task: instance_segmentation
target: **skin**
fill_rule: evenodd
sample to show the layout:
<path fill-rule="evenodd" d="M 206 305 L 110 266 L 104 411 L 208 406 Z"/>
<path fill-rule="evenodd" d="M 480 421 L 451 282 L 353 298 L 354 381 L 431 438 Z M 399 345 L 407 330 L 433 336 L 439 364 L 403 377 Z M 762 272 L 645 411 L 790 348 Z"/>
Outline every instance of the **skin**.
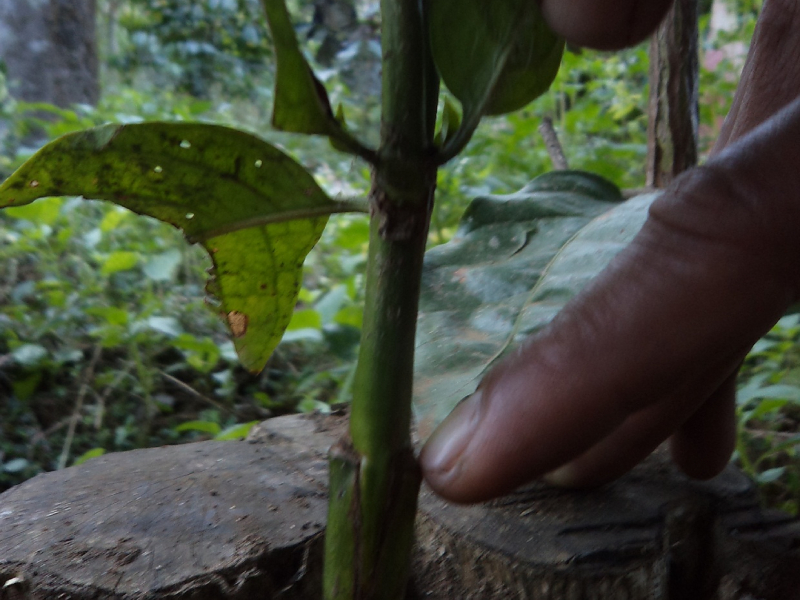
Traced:
<path fill-rule="evenodd" d="M 559 486 L 580 487 L 599 485 L 621 476 L 668 439 L 675 464 L 693 478 L 710 478 L 725 468 L 735 444 L 735 375 L 748 350 L 800 297 L 800 0 L 766 0 L 734 103 L 711 158 L 705 165 L 684 174 L 653 204 L 646 225 L 630 245 L 546 329 L 489 372 L 473 396 L 461 403 L 429 439 L 419 457 L 426 480 L 439 495 L 456 502 L 477 502 L 501 495 L 528 481 L 543 476 Z M 670 4 L 662 0 L 543 0 L 542 8 L 552 27 L 573 43 L 607 49 L 634 44 L 655 28 Z"/>

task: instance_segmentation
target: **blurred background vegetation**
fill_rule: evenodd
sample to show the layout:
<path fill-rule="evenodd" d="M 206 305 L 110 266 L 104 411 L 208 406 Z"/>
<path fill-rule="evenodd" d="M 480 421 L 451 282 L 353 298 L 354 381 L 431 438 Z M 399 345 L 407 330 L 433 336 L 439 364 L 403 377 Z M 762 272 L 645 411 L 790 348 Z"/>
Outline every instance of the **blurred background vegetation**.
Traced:
<path fill-rule="evenodd" d="M 248 374 L 238 364 L 221 320 L 203 304 L 207 257 L 168 226 L 101 203 L 66 197 L 0 212 L 0 492 L 40 472 L 76 464 L 106 452 L 210 438 L 238 439 L 259 419 L 294 411 L 330 411 L 347 402 L 360 331 L 363 268 L 368 234 L 366 216 L 335 216 L 308 260 L 298 310 L 280 346 L 261 375 Z M 231 125 L 269 138 L 297 157 L 332 195 L 366 195 L 370 177 L 365 165 L 332 149 L 324 139 L 285 135 L 269 130 L 274 72 L 271 44 L 258 0 L 97 0 L 94 33 L 98 58 L 99 101 L 60 106 L 23 99 L 13 93 L 18 83 L 0 62 L 0 179 L 4 178 L 46 141 L 68 132 L 108 122 L 197 120 Z M 570 48 L 552 90 L 521 112 L 485 121 L 464 153 L 441 170 L 429 244 L 448 242 L 467 203 L 476 195 L 512 192 L 553 166 L 537 129 L 545 116 L 553 121 L 571 168 L 593 170 L 624 188 L 643 187 L 647 137 L 648 60 L 647 45 L 612 54 Z M 798 514 L 800 493 L 800 319 L 789 314 L 753 350 L 743 369 L 739 402 L 740 439 L 735 460 L 758 481 L 769 503 Z M 350 128 L 370 142 L 377 142 L 380 87 L 380 16 L 376 0 L 288 0 L 301 39 L 335 106 L 341 105 Z M 759 9 L 759 0 L 704 0 L 701 4 L 701 156 L 706 157 L 728 109 Z"/>

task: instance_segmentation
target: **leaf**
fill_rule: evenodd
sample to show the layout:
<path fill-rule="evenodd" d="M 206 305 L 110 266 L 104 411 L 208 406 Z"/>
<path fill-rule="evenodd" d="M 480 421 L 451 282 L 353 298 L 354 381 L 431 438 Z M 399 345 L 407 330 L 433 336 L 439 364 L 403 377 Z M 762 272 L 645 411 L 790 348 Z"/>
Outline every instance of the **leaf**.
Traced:
<path fill-rule="evenodd" d="M 74 460 L 73 466 L 77 466 L 82 464 L 93 458 L 95 458 L 103 455 L 107 452 L 104 448 L 100 447 L 95 448 L 91 449 L 81 455 Z"/>
<path fill-rule="evenodd" d="M 150 258 L 143 268 L 145 275 L 150 279 L 154 281 L 169 281 L 173 280 L 182 259 L 180 250 L 173 248 Z"/>
<path fill-rule="evenodd" d="M 16 458 L 2 464 L 2 471 L 10 473 L 17 473 L 21 472 L 27 468 L 30 464 L 28 460 L 24 458 Z"/>
<path fill-rule="evenodd" d="M 106 213 L 100 224 L 100 231 L 105 233 L 115 230 L 130 213 L 121 209 L 115 209 Z"/>
<path fill-rule="evenodd" d="M 436 134 L 434 141 L 435 145 L 442 146 L 451 139 L 461 126 L 461 122 L 462 116 L 459 110 L 449 95 L 444 96 L 441 124 L 440 130 Z"/>
<path fill-rule="evenodd" d="M 260 371 L 279 341 L 293 311 L 299 287 L 303 260 L 320 236 L 330 213 L 349 209 L 329 199 L 303 167 L 275 147 L 251 135 L 223 127 L 201 124 L 146 123 L 120 126 L 109 125 L 65 136 L 45 146 L 0 186 L 0 207 L 24 205 L 44 196 L 75 195 L 111 201 L 138 213 L 151 216 L 181 228 L 190 242 L 200 242 L 210 254 L 215 268 L 207 290 L 218 300 L 218 308 L 231 329 L 239 357 L 249 370 Z"/>
<path fill-rule="evenodd" d="M 53 225 L 58 218 L 63 201 L 59 198 L 52 198 L 31 206 L 22 206 L 11 208 L 5 213 L 14 218 L 27 220 L 34 223 L 46 225 Z"/>
<path fill-rule="evenodd" d="M 779 480 L 784 475 L 786 471 L 786 467 L 780 467 L 768 469 L 756 475 L 756 481 L 762 485 L 775 482 Z"/>
<path fill-rule="evenodd" d="M 287 331 L 292 331 L 309 328 L 316 329 L 320 329 L 322 326 L 322 320 L 318 311 L 314 309 L 305 309 L 301 310 L 298 310 L 293 313 L 291 321 L 287 327 Z"/>
<path fill-rule="evenodd" d="M 183 329 L 180 323 L 176 318 L 172 317 L 151 316 L 146 319 L 145 323 L 148 328 L 174 338 L 182 334 L 183 333 Z"/>
<path fill-rule="evenodd" d="M 796 402 L 800 402 L 800 387 L 782 384 L 776 384 L 763 387 L 752 388 L 748 386 L 739 390 L 737 394 L 737 403 L 743 405 L 754 399 L 779 399 Z"/>
<path fill-rule="evenodd" d="M 259 422 L 257 421 L 252 421 L 246 423 L 236 424 L 226 428 L 214 436 L 214 440 L 219 441 L 239 440 L 245 438 L 253 427 Z"/>
<path fill-rule="evenodd" d="M 12 351 L 11 354 L 12 358 L 19 364 L 26 367 L 34 367 L 39 365 L 49 354 L 46 348 L 40 345 L 34 344 L 23 344 Z"/>
<path fill-rule="evenodd" d="M 338 129 L 338 124 L 333 114 L 325 88 L 317 78 L 300 50 L 292 24 L 284 0 L 262 0 L 274 42 L 277 66 L 275 92 L 272 123 L 276 129 L 297 133 L 329 135 L 333 129 Z"/>
<path fill-rule="evenodd" d="M 563 305 L 603 268 L 638 231 L 646 218 L 647 209 L 655 196 L 644 196 L 622 203 L 618 188 L 596 176 L 578 172 L 544 174 L 513 195 L 478 197 L 470 205 L 453 240 L 426 252 L 416 346 L 414 402 L 420 434 L 426 437 L 459 401 L 473 392 L 485 372 L 501 355 L 549 322 Z"/>
<path fill-rule="evenodd" d="M 464 127 L 472 132 L 481 116 L 501 114 L 521 108 L 546 91 L 555 77 L 560 63 L 564 42 L 550 30 L 542 17 L 537 3 L 530 0 L 501 0 L 493 2 L 489 11 L 484 0 L 432 0 L 429 4 L 429 28 L 433 58 L 440 75 L 450 92 L 462 103 L 464 114 Z"/>
<path fill-rule="evenodd" d="M 181 424 L 175 427 L 174 430 L 179 433 L 189 431 L 196 431 L 209 434 L 216 436 L 221 433 L 221 428 L 219 424 L 211 421 L 202 421 L 196 420 L 194 421 L 189 421 Z"/>
<path fill-rule="evenodd" d="M 125 251 L 117 251 L 110 254 L 105 260 L 101 268 L 101 273 L 106 276 L 115 273 L 132 269 L 134 267 L 139 263 L 139 256 L 137 253 Z"/>
<path fill-rule="evenodd" d="M 334 115 L 324 86 L 315 75 L 301 51 L 284 0 L 261 0 L 274 41 L 276 59 L 275 94 L 272 123 L 276 129 L 295 133 L 327 135 L 335 149 L 357 155 L 374 164 L 377 159 L 374 151 L 363 145 L 345 129 L 343 112 Z"/>

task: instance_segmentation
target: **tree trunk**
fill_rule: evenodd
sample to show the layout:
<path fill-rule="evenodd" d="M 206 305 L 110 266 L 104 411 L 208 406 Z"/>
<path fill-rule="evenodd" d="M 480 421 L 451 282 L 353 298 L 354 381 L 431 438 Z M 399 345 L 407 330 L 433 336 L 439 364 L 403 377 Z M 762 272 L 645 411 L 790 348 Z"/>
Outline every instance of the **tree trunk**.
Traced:
<path fill-rule="evenodd" d="M 650 86 L 646 186 L 664 188 L 680 173 L 697 164 L 698 113 L 698 0 L 676 0 L 663 22 L 651 40 L 650 55 Z"/>
<path fill-rule="evenodd" d="M 0 495 L 0 599 L 5 600 L 225 600 L 318 600 L 321 596 L 322 542 L 326 505 L 326 450 L 347 428 L 344 416 L 288 416 L 261 423 L 245 442 L 207 442 L 106 455 L 78 466 L 37 477 Z M 416 549 L 408 600 L 796 600 L 800 599 L 800 523 L 784 514 L 760 510 L 752 484 L 732 466 L 709 483 L 691 482 L 677 472 L 664 453 L 658 453 L 621 480 L 596 490 L 571 493 L 535 483 L 492 503 L 466 507 L 449 505 L 425 491 L 420 498 Z"/>
<path fill-rule="evenodd" d="M 95 0 L 1 0 L 0 5 L 0 59 L 5 62 L 12 95 L 21 100 L 31 102 L 45 102 L 65 107 L 75 103 L 96 104 L 99 98 L 98 67 L 95 27 Z"/>

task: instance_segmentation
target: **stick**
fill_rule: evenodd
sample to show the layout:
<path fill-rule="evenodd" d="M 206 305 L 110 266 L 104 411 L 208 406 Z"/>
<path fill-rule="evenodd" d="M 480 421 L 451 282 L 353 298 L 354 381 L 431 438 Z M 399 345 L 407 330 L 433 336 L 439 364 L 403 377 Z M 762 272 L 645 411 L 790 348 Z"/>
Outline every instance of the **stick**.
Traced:
<path fill-rule="evenodd" d="M 95 348 L 91 360 L 84 375 L 77 397 L 74 410 L 70 421 L 69 426 L 57 467 L 58 470 L 65 468 L 70 452 L 72 442 L 83 405 L 83 401 L 88 389 L 89 383 L 93 380 L 94 374 L 94 370 L 102 352 L 102 347 L 99 343 Z"/>
<path fill-rule="evenodd" d="M 238 416 L 236 411 L 232 410 L 224 405 L 215 401 L 196 390 L 186 383 L 169 374 L 162 370 L 157 371 L 168 381 L 176 385 L 194 397 L 207 403 L 221 411 L 234 416 Z"/>
<path fill-rule="evenodd" d="M 544 140 L 545 145 L 555 170 L 568 170 L 568 163 L 561 144 L 554 128 L 552 120 L 548 117 L 544 117 L 538 128 L 540 134 Z"/>

